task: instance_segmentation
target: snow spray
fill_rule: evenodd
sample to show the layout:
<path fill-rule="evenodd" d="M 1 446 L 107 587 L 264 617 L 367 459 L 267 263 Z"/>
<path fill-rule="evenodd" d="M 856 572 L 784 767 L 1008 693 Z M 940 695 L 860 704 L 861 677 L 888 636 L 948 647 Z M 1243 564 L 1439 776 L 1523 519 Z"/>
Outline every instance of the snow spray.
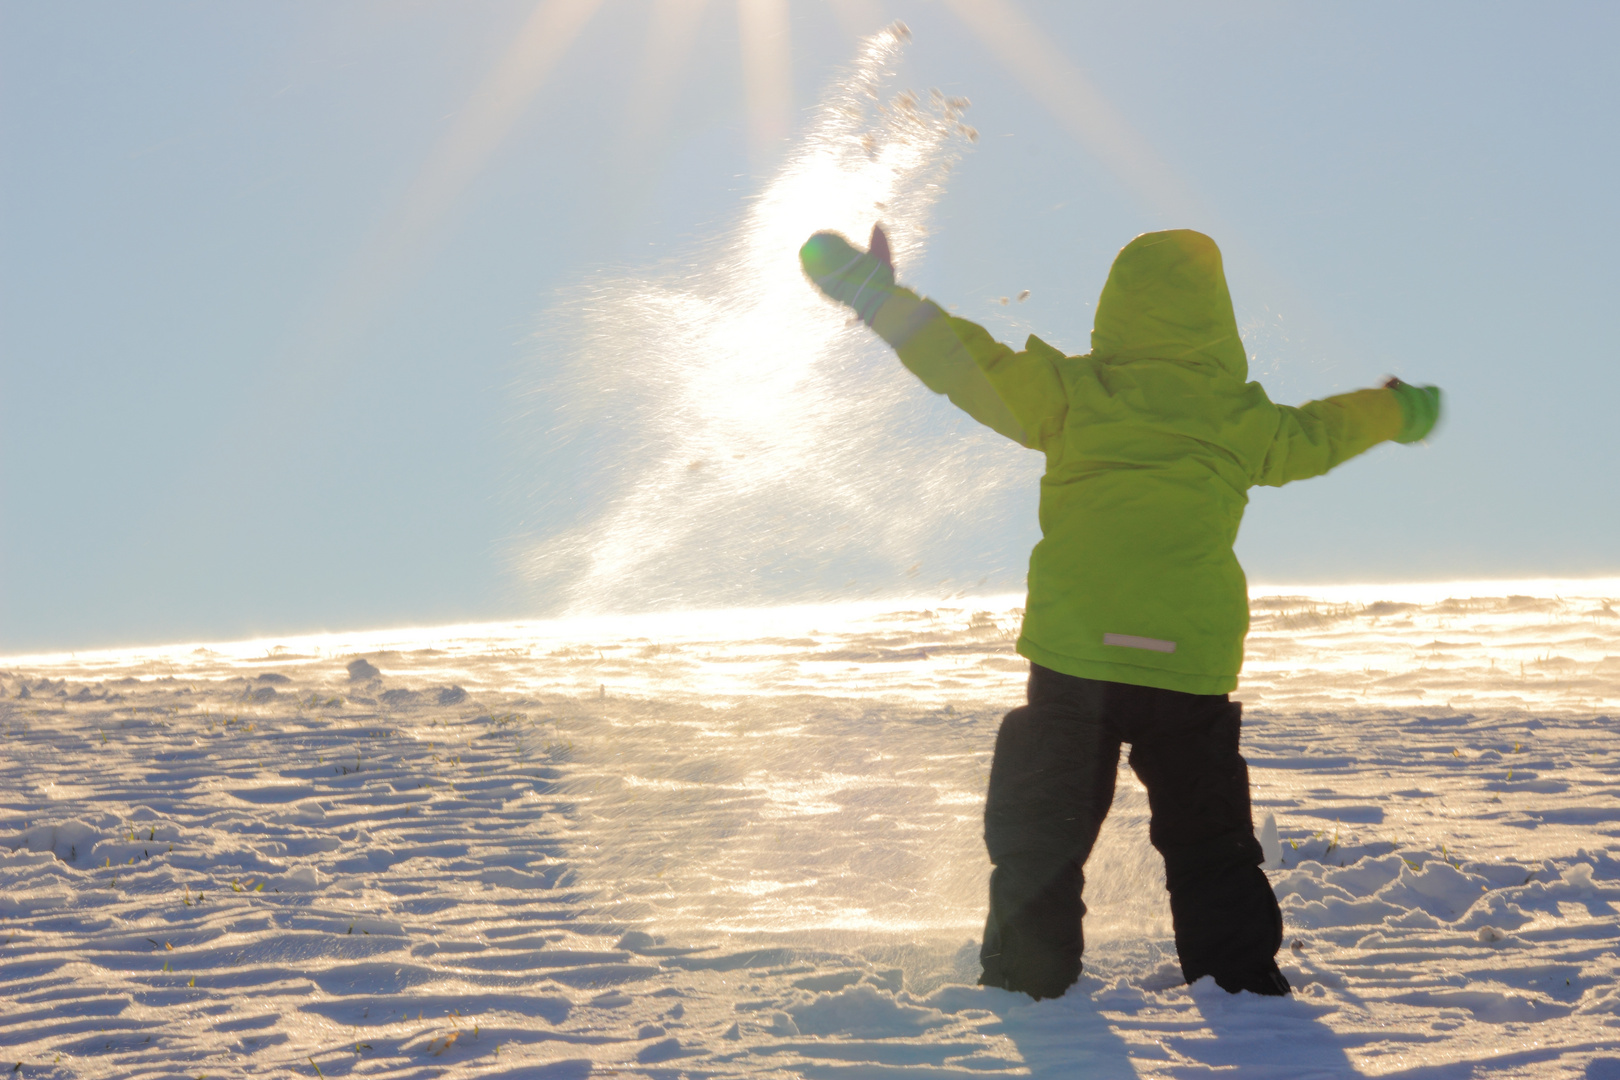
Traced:
<path fill-rule="evenodd" d="M 523 450 L 517 490 L 525 522 L 510 554 L 537 613 L 568 615 L 736 606 L 1021 586 L 1027 552 L 1034 540 L 1037 456 L 980 427 L 920 385 L 870 331 L 819 295 L 799 270 L 797 248 L 816 229 L 835 229 L 862 243 L 877 220 L 888 228 L 903 280 L 922 257 L 928 217 L 960 152 L 977 134 L 962 121 L 965 100 L 903 91 L 884 98 L 907 32 L 898 24 L 863 41 L 856 59 L 823 97 L 799 142 L 730 232 L 688 260 L 653 272 L 603 273 L 566 291 L 544 317 L 519 400 Z"/>
<path fill-rule="evenodd" d="M 1040 457 L 980 427 L 920 385 L 871 332 L 821 296 L 801 274 L 796 250 L 814 230 L 833 228 L 862 243 L 877 220 L 888 228 L 902 280 L 921 260 L 929 215 L 973 132 L 963 121 L 964 100 L 885 89 L 907 35 L 897 26 L 863 41 L 858 57 L 823 97 L 803 137 L 730 232 L 687 262 L 648 272 L 603 273 L 569 290 L 543 319 L 520 419 L 533 439 L 521 492 L 531 521 L 512 553 L 537 607 L 583 628 L 593 615 L 701 610 L 736 613 L 729 630 L 699 647 L 644 643 L 668 681 L 619 699 L 605 685 L 534 752 L 565 744 L 581 883 L 604 888 L 599 914 L 681 941 L 714 934 L 776 944 L 887 943 L 896 964 L 975 978 L 987 872 L 979 817 L 995 728 L 1018 688 L 970 703 L 962 680 L 953 710 L 930 701 L 929 680 L 887 689 L 882 704 L 859 705 L 827 680 L 833 658 L 863 687 L 892 677 L 899 624 L 923 623 L 931 649 L 965 648 L 976 630 L 967 613 L 877 616 L 873 626 L 834 628 L 855 613 L 761 638 L 746 630 L 743 608 L 994 589 L 1021 593 L 1026 555 L 1035 538 Z M 1145 800 L 1127 794 L 1092 869 L 1096 932 L 1137 941 L 1155 920 L 1140 900 L 1158 862 L 1145 837 Z M 776 647 L 799 650 L 822 674 L 784 696 L 683 693 L 694 663 L 745 659 Z M 786 658 L 759 675 L 768 684 L 800 663 Z"/>

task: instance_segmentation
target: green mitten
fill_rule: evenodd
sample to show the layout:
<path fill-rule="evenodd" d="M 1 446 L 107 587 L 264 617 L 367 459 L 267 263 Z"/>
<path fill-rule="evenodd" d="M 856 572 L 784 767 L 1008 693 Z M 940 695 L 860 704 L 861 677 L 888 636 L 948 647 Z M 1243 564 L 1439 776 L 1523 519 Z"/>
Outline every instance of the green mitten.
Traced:
<path fill-rule="evenodd" d="M 837 233 L 817 232 L 800 249 L 801 266 L 814 283 L 829 298 L 853 308 L 859 317 L 869 325 L 894 289 L 894 273 L 886 237 L 880 227 L 874 227 L 870 251 L 860 251 Z"/>
<path fill-rule="evenodd" d="M 1423 439 L 1431 433 L 1439 417 L 1441 392 L 1438 387 L 1431 386 L 1417 387 L 1392 377 L 1383 386 L 1395 393 L 1403 417 L 1402 430 L 1396 437 L 1396 441 L 1402 443 L 1412 443 Z"/>

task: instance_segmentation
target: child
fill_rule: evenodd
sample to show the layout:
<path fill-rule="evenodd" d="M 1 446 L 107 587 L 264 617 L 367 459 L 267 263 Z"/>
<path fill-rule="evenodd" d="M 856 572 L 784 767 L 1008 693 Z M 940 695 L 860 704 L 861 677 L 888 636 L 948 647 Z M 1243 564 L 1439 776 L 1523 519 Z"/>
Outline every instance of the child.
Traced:
<path fill-rule="evenodd" d="M 1042 538 L 1032 552 L 1019 653 L 1031 661 L 1027 704 L 1008 713 L 997 736 L 985 813 L 985 838 L 993 867 L 980 982 L 1042 997 L 1061 996 L 1080 973 L 1083 866 L 1111 804 L 1121 743 L 1150 798 L 1150 840 L 1163 856 L 1180 964 L 1189 983 L 1208 974 L 1226 991 L 1281 995 L 1291 988 L 1274 961 L 1282 936 L 1281 916 L 1253 832 L 1246 763 L 1239 753 L 1240 705 L 1226 697 L 1236 686 L 1248 620 L 1246 580 L 1232 550 L 1250 488 L 1317 476 L 1384 440 L 1412 443 L 1428 435 L 1439 415 L 1439 391 L 1396 381 L 1293 408 L 1273 404 L 1248 374 L 1218 249 L 1206 235 L 1179 229 L 1138 236 L 1117 255 L 1097 305 L 1091 353 L 1071 358 L 1031 334 L 1021 352 L 994 341 L 985 330 L 896 285 L 886 236 L 876 227 L 867 253 L 832 233 L 817 233 L 800 250 L 805 272 L 826 295 L 853 308 L 924 382 L 988 426 L 1046 455 L 1039 510 Z"/>

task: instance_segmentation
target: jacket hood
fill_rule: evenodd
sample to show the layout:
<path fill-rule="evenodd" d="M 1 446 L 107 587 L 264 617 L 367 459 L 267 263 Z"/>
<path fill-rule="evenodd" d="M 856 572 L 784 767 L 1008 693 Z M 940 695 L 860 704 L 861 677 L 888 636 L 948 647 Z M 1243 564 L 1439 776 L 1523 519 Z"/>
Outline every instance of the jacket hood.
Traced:
<path fill-rule="evenodd" d="M 1092 337 L 1093 354 L 1102 359 L 1160 359 L 1212 364 L 1243 382 L 1247 380 L 1246 356 L 1240 339 L 1218 247 L 1208 236 L 1192 230 L 1171 230 L 1141 234 L 1124 247 L 1114 261 L 1098 302 Z"/>

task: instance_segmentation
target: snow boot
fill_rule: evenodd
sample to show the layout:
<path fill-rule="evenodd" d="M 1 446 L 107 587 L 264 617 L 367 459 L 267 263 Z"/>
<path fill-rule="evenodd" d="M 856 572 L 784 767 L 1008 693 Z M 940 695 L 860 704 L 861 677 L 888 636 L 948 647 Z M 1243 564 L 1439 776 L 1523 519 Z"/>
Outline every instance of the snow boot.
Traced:
<path fill-rule="evenodd" d="M 1224 990 L 1233 994 L 1246 991 L 1263 996 L 1287 996 L 1293 988 L 1274 962 L 1267 968 L 1250 972 L 1240 977 L 1214 975 L 1216 983 Z"/>
<path fill-rule="evenodd" d="M 1082 867 L 1112 801 L 1120 745 L 1095 718 L 1043 702 L 1008 712 L 998 733 L 985 809 L 985 840 L 992 865 L 988 915 L 981 954 L 982 984 L 1023 992 L 1037 999 L 1062 996 L 1080 975 L 1083 944 Z"/>
<path fill-rule="evenodd" d="M 980 954 L 982 973 L 979 984 L 1027 994 L 1035 999 L 1062 997 L 1080 976 L 1083 945 L 1080 920 L 1084 909 L 1080 900 L 1081 878 L 1078 865 L 1072 862 L 1052 873 L 1049 866 L 1016 859 L 996 866 L 992 872 L 990 910 Z"/>

